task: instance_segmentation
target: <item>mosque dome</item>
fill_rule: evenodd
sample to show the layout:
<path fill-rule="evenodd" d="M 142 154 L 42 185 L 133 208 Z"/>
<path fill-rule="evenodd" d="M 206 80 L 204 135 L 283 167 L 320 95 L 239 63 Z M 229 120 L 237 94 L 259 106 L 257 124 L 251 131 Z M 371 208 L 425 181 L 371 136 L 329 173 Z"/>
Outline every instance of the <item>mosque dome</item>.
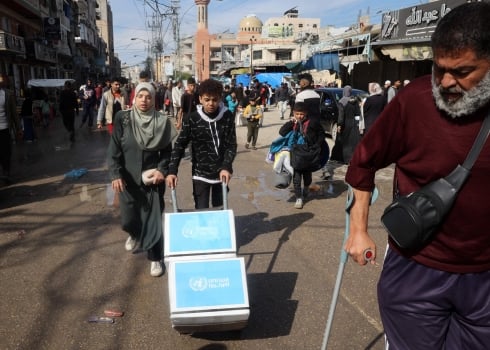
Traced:
<path fill-rule="evenodd" d="M 263 24 L 262 22 L 256 15 L 250 14 L 245 17 L 240 21 L 239 26 L 239 30 L 240 32 L 253 33 L 261 33 Z"/>

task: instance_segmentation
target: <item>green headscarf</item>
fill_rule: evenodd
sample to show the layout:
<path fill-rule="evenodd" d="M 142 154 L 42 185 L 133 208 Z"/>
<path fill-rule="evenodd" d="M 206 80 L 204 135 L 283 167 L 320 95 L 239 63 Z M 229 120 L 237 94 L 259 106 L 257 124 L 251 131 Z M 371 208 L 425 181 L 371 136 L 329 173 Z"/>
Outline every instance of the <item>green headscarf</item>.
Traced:
<path fill-rule="evenodd" d="M 150 151 L 161 150 L 169 145 L 177 135 L 177 131 L 175 127 L 165 115 L 156 111 L 154 107 L 155 99 L 155 89 L 151 83 L 143 82 L 136 85 L 135 96 L 142 90 L 148 91 L 152 97 L 150 110 L 144 111 L 137 108 L 136 103 L 133 103 L 133 105 L 130 116 L 134 136 L 138 144 L 142 150 Z"/>

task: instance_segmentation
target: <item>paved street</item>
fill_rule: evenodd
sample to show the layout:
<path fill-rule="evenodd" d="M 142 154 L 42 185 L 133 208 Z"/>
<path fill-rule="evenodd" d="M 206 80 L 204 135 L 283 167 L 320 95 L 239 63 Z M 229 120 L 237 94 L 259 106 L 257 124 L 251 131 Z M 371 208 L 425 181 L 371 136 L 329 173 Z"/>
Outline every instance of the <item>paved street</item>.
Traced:
<path fill-rule="evenodd" d="M 104 161 L 109 138 L 107 132 L 77 129 L 77 142 L 71 147 L 60 119 L 55 119 L 49 128 L 40 130 L 38 142 L 15 145 L 13 168 L 14 185 L 6 186 L 0 183 L 0 349 L 9 350 L 56 349 L 170 349 L 267 350 L 320 349 L 338 267 L 345 222 L 345 166 L 337 168 L 333 181 L 321 180 L 321 172 L 314 173 L 314 189 L 302 210 L 294 209 L 292 191 L 274 189 L 272 167 L 264 161 L 270 144 L 282 123 L 276 110 L 266 111 L 264 125 L 259 132 L 258 150 L 245 150 L 246 127 L 236 127 L 239 143 L 234 176 L 230 185 L 229 206 L 234 210 L 239 255 L 245 257 L 251 310 L 248 326 L 243 331 L 181 335 L 171 327 L 169 315 L 167 274 L 160 278 L 150 277 L 146 254 L 132 254 L 124 250 L 125 234 L 120 230 L 118 211 L 107 203 L 106 189 L 109 182 Z M 383 349 L 382 328 L 376 302 L 376 284 L 381 265 L 361 268 L 350 261 L 346 266 L 328 349 Z M 379 199 L 372 207 L 370 230 L 383 254 L 387 237 L 378 219 L 391 197 L 392 169 L 385 169 L 378 175 Z M 193 205 L 190 187 L 190 162 L 184 160 L 179 173 L 178 202 L 182 208 L 192 209 Z M 112 324 L 87 323 L 91 315 L 102 315 L 105 309 L 117 309 L 125 313 Z M 64 178 L 65 172 L 86 167 L 87 174 L 77 179 Z M 166 210 L 171 212 L 170 195 L 168 191 L 165 196 Z"/>

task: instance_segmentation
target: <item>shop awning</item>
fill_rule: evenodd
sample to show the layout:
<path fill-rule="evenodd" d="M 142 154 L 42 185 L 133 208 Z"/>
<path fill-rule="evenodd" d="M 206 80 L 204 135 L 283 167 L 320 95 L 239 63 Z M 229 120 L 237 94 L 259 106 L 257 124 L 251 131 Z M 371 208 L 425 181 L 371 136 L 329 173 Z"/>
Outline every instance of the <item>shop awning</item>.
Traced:
<path fill-rule="evenodd" d="M 28 88 L 29 87 L 39 87 L 48 88 L 63 87 L 66 81 L 68 81 L 72 83 L 76 83 L 74 79 L 30 79 L 27 83 Z"/>
<path fill-rule="evenodd" d="M 232 76 L 235 75 L 245 74 L 250 72 L 250 68 L 238 68 L 236 69 L 232 69 L 230 72 L 230 73 Z"/>
<path fill-rule="evenodd" d="M 419 44 L 402 44 L 382 46 L 380 49 L 383 54 L 397 61 L 405 61 L 430 60 L 433 58 L 431 46 L 427 43 L 421 43 Z"/>
<path fill-rule="evenodd" d="M 296 73 L 300 72 L 304 70 L 303 66 L 303 62 L 301 61 L 297 61 L 293 62 L 287 63 L 285 65 L 291 72 Z"/>

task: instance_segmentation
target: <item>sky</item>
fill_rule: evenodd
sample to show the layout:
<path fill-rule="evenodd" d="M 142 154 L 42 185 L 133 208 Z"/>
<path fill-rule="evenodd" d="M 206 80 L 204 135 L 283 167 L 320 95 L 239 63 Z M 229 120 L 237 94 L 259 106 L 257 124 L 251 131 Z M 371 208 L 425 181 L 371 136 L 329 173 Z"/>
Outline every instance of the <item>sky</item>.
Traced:
<path fill-rule="evenodd" d="M 237 33 L 239 21 L 247 15 L 254 14 L 263 22 L 272 17 L 282 17 L 284 12 L 295 7 L 299 12 L 299 18 L 321 18 L 321 28 L 330 25 L 337 27 L 346 27 L 355 24 L 359 15 L 371 14 L 371 24 L 381 23 L 381 12 L 419 5 L 427 2 L 427 0 L 332 0 L 326 1 L 298 0 L 212 0 L 208 6 L 208 29 L 210 33 L 220 33 L 224 32 Z M 143 62 L 147 55 L 147 47 L 152 38 L 150 25 L 156 1 L 159 5 L 160 12 L 164 13 L 168 11 L 166 7 L 179 2 L 178 0 L 109 0 L 113 14 L 114 38 L 114 48 L 123 65 L 133 65 Z M 197 8 L 193 0 L 180 0 L 179 20 L 181 37 L 193 35 L 196 29 Z M 163 21 L 161 28 L 165 54 L 175 51 L 175 44 L 173 40 L 171 21 L 168 19 Z M 130 38 L 140 38 L 135 40 Z M 152 9 L 148 4 L 152 5 Z"/>

